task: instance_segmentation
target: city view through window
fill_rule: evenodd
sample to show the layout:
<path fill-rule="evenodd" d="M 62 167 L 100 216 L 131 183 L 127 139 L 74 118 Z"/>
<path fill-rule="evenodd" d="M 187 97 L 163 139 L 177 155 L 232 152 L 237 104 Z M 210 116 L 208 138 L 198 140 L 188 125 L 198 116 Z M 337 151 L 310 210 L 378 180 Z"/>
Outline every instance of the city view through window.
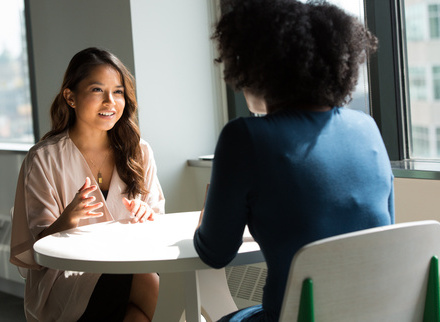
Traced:
<path fill-rule="evenodd" d="M 0 34 L 0 145 L 21 143 L 34 144 L 34 134 L 32 120 L 32 112 L 27 51 L 24 5 L 24 0 L 10 0 L 0 11 L 0 27 L 2 31 Z"/>
<path fill-rule="evenodd" d="M 440 1 L 424 0 L 405 0 L 405 20 L 408 74 L 410 109 L 411 158 L 432 159 L 440 159 L 440 43 Z"/>

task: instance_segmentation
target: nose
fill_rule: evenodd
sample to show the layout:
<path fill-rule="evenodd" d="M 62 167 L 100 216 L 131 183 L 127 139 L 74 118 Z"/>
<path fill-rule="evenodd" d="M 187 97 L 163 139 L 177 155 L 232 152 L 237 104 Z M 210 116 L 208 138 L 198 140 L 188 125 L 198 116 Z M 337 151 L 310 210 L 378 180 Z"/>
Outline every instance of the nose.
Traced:
<path fill-rule="evenodd" d="M 104 104 L 113 105 L 115 104 L 115 100 L 113 94 L 114 93 L 108 92 L 107 92 L 104 99 Z"/>

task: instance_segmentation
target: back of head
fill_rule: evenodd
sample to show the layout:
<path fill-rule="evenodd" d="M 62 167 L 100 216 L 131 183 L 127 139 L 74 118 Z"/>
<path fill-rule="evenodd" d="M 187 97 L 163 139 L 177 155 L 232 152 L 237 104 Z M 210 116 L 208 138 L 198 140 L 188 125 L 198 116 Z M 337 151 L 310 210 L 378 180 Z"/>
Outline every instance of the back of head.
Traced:
<path fill-rule="evenodd" d="M 217 26 L 213 37 L 218 43 L 219 57 L 216 61 L 225 62 L 224 79 L 236 90 L 246 89 L 266 99 L 269 108 L 273 106 L 321 105 L 332 106 L 341 106 L 351 100 L 351 94 L 357 83 L 359 65 L 363 62 L 368 54 L 375 51 L 377 44 L 377 39 L 355 18 L 336 6 L 323 1 L 311 1 L 304 3 L 294 0 L 236 0 L 225 2 L 223 8 L 224 12 Z"/>

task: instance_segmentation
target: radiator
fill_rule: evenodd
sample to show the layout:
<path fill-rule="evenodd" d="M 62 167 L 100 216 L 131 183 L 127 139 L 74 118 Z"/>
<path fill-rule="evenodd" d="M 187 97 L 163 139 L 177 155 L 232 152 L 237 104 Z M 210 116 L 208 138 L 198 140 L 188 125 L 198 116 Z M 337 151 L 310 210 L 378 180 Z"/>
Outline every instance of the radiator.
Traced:
<path fill-rule="evenodd" d="M 230 267 L 226 267 L 226 275 L 229 288 L 232 296 L 238 308 L 242 308 L 263 303 L 262 302 L 263 288 L 264 287 L 267 275 L 267 267 L 265 263 L 258 263 L 258 264 Z"/>

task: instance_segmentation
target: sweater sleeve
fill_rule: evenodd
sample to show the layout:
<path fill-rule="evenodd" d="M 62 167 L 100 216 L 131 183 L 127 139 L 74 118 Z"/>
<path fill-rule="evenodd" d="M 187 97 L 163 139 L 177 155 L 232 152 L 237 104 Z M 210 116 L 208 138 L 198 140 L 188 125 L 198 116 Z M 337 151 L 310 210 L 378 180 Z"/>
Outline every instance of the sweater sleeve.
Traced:
<path fill-rule="evenodd" d="M 194 246 L 200 257 L 205 263 L 215 268 L 225 267 L 235 256 L 242 243 L 243 232 L 247 223 L 247 218 L 249 210 L 248 201 L 251 192 L 253 171 L 254 153 L 253 145 L 247 128 L 244 119 L 237 119 L 227 124 L 220 135 L 215 152 L 210 185 L 208 189 L 203 218 L 201 225 L 195 233 L 194 240 Z"/>
<path fill-rule="evenodd" d="M 390 217 L 390 223 L 393 224 L 395 223 L 395 214 L 394 195 L 394 178 L 395 177 L 391 176 L 391 188 L 388 200 L 388 205 Z"/>

